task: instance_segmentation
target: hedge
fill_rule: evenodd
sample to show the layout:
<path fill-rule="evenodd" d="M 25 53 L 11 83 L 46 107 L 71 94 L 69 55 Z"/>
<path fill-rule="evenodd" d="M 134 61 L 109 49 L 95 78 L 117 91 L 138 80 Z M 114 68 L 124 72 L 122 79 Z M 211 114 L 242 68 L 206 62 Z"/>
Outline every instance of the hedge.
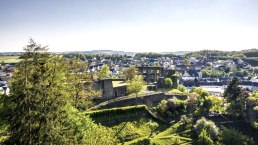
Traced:
<path fill-rule="evenodd" d="M 89 115 L 91 118 L 108 117 L 120 115 L 125 115 L 139 112 L 143 112 L 147 110 L 147 106 L 145 105 L 136 105 L 138 106 L 133 106 L 121 107 L 117 108 L 105 109 L 94 111 L 86 112 L 85 115 Z"/>

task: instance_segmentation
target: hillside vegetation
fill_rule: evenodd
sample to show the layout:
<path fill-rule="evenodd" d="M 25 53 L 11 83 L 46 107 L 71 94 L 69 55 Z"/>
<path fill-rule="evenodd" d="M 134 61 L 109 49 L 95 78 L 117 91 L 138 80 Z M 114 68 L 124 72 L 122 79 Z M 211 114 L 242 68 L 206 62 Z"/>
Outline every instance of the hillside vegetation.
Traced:
<path fill-rule="evenodd" d="M 140 105 L 136 106 L 132 106 L 124 107 L 119 108 L 105 109 L 94 111 L 86 112 L 86 115 L 89 115 L 95 122 L 105 126 L 113 130 L 121 143 L 134 145 L 135 144 L 147 144 L 168 145 L 172 143 L 191 144 L 192 140 L 190 137 L 190 129 L 193 125 L 184 126 L 179 122 L 171 126 L 170 124 L 163 123 L 152 117 L 148 113 L 148 108 L 144 105 Z"/>

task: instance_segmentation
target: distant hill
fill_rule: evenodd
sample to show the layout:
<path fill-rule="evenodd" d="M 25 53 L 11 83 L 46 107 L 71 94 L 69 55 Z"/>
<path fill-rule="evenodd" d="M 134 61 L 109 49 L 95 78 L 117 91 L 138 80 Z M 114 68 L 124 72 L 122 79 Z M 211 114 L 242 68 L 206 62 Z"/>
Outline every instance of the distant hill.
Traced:
<path fill-rule="evenodd" d="M 20 55 L 24 52 L 0 52 L 0 55 L 5 56 L 15 56 Z"/>
<path fill-rule="evenodd" d="M 126 52 L 122 51 L 108 50 L 93 50 L 89 51 L 81 51 L 67 52 L 65 53 L 75 53 L 90 54 L 107 54 L 111 55 L 114 54 L 124 55 L 133 56 L 137 53 L 135 52 Z"/>
<path fill-rule="evenodd" d="M 91 54 L 111 54 L 109 55 L 114 54 L 125 55 L 125 54 L 129 56 L 133 56 L 138 53 L 150 53 L 148 52 L 127 52 L 123 51 L 107 50 L 93 50 L 89 51 L 73 51 L 75 52 L 70 51 L 65 53 L 76 53 Z M 180 55 L 184 55 L 191 52 L 192 51 L 178 51 L 174 52 L 159 52 L 161 53 L 156 52 L 159 54 L 171 54 Z"/>
<path fill-rule="evenodd" d="M 172 54 L 179 55 L 183 55 L 193 52 L 191 51 L 178 51 L 174 52 L 163 52 L 160 54 Z"/>

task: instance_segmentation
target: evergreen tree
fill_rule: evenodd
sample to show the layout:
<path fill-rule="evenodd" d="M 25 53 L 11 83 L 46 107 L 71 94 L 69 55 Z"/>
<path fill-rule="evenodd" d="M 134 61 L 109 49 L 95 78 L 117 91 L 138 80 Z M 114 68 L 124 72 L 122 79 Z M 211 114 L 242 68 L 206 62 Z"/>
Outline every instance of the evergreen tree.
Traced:
<path fill-rule="evenodd" d="M 229 105 L 228 104 L 227 112 L 234 117 L 234 124 L 236 120 L 236 117 L 238 117 L 242 114 L 243 114 L 245 110 L 245 106 L 246 100 L 248 96 L 247 95 L 242 89 L 239 85 L 240 84 L 238 79 L 236 77 L 232 79 L 225 92 L 224 91 L 224 96 L 226 99 Z"/>
<path fill-rule="evenodd" d="M 235 129 L 228 129 L 224 127 L 222 127 L 222 131 L 220 135 L 219 142 L 220 140 L 220 143 L 227 145 L 251 145 L 255 144 L 253 138 L 251 138 L 243 134 L 239 131 Z"/>
<path fill-rule="evenodd" d="M 47 48 L 37 44 L 31 39 L 28 45 L 24 48 L 25 52 L 22 57 L 24 59 L 16 65 L 15 70 L 10 83 L 11 95 L 6 99 L 9 104 L 9 115 L 10 133 L 10 137 L 7 143 L 10 144 L 29 144 L 27 145 L 36 144 L 68 144 L 69 140 L 66 136 L 67 130 L 63 124 L 68 115 L 65 108 L 68 101 L 66 89 L 67 89 L 64 65 L 57 56 L 52 56 L 47 52 Z"/>
<path fill-rule="evenodd" d="M 239 78 L 234 77 L 231 81 L 227 87 L 226 92 L 225 90 L 224 97 L 229 101 L 233 101 L 237 100 L 237 99 L 241 94 L 241 88 L 239 87 L 240 83 L 238 79 Z"/>

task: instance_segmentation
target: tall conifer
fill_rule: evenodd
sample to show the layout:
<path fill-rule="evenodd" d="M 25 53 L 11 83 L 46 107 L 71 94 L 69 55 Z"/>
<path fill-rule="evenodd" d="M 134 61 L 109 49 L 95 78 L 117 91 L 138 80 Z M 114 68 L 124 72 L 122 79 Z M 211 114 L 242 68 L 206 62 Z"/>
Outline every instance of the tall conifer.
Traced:
<path fill-rule="evenodd" d="M 63 125 L 64 118 L 66 118 L 67 114 L 65 109 L 67 101 L 67 95 L 66 91 L 67 87 L 63 64 L 57 56 L 53 56 L 47 53 L 47 48 L 37 44 L 31 39 L 28 45 L 24 48 L 25 52 L 22 56 L 23 60 L 17 64 L 10 84 L 11 94 L 9 98 L 10 108 L 10 115 L 9 120 L 11 133 L 8 143 L 15 144 L 63 144 L 68 142 L 69 140 L 65 138 L 66 131 Z"/>

